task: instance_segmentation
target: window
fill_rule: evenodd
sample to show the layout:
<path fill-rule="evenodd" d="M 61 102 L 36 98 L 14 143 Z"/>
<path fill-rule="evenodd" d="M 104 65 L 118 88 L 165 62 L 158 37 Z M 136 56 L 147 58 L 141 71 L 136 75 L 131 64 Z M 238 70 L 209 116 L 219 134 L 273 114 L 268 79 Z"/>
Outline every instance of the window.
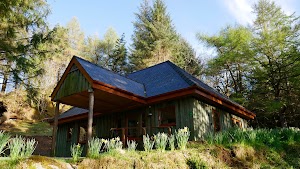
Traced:
<path fill-rule="evenodd" d="M 85 144 L 87 141 L 87 124 L 85 123 L 83 123 L 79 125 L 78 139 L 78 143 L 83 144 Z M 95 137 L 96 135 L 96 131 L 95 126 L 93 123 L 92 130 L 92 137 Z"/>
<path fill-rule="evenodd" d="M 158 113 L 159 115 L 159 122 L 160 126 L 176 126 L 176 121 L 175 106 L 170 106 L 163 108 L 159 109 Z"/>
<path fill-rule="evenodd" d="M 215 110 L 213 110 L 213 117 L 214 127 L 214 131 L 217 132 L 221 131 L 220 120 L 220 113 Z"/>
<path fill-rule="evenodd" d="M 87 135 L 87 127 L 85 126 L 80 126 L 79 129 L 79 133 L 78 142 L 81 144 L 86 143 Z"/>
<path fill-rule="evenodd" d="M 242 124 L 240 120 L 233 118 L 232 117 L 233 127 L 242 128 Z"/>

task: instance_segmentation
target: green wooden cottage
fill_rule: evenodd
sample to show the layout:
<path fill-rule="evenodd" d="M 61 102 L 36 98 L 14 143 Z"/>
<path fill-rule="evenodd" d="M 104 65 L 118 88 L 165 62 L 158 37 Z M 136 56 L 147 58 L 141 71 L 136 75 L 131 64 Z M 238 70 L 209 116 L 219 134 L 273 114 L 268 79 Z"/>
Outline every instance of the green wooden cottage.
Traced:
<path fill-rule="evenodd" d="M 70 156 L 70 148 L 71 144 L 78 143 L 85 145 L 91 137 L 108 138 L 119 136 L 124 141 L 128 139 L 141 140 L 143 134 L 152 134 L 160 131 L 169 133 L 174 132 L 175 129 L 187 126 L 191 132 L 190 140 L 200 140 L 205 134 L 225 130 L 234 126 L 245 128 L 248 126 L 247 121 L 255 118 L 255 114 L 229 99 L 204 83 L 169 61 L 164 62 L 142 70 L 134 72 L 125 76 L 120 75 L 100 67 L 78 57 L 74 56 L 70 62 L 66 70 L 54 90 L 51 96 L 52 100 L 56 102 L 56 115 L 53 123 L 54 127 L 53 134 L 53 150 L 56 156 Z M 59 103 L 75 106 L 67 111 L 59 115 Z"/>

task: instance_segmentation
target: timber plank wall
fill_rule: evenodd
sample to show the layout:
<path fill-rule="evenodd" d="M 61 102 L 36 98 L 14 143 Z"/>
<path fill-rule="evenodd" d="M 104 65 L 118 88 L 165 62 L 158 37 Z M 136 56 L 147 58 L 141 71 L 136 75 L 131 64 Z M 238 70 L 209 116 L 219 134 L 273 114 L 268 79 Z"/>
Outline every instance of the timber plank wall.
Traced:
<path fill-rule="evenodd" d="M 159 116 L 161 108 L 163 108 L 175 106 L 176 124 L 172 129 L 172 133 L 174 133 L 175 129 L 186 127 L 190 128 L 191 134 L 190 139 L 195 141 L 203 139 L 204 136 L 209 133 L 214 132 L 214 126 L 212 114 L 213 108 L 220 113 L 220 121 L 221 131 L 233 127 L 232 118 L 239 119 L 242 123 L 243 128 L 247 128 L 247 122 L 246 120 L 205 103 L 193 97 L 186 97 L 175 100 L 165 102 L 125 112 L 121 112 L 112 114 L 108 114 L 100 116 L 94 118 L 93 126 L 93 130 L 95 129 L 95 136 L 99 138 L 109 138 L 111 135 L 110 129 L 117 127 L 117 121 L 122 118 L 121 126 L 124 127 L 126 126 L 125 118 L 126 120 L 126 114 L 135 113 L 143 113 L 144 120 L 146 128 L 147 134 L 151 135 L 159 132 L 163 132 L 167 133 L 169 130 L 150 128 L 159 126 Z M 58 131 L 56 152 L 56 156 L 70 156 L 70 145 L 78 143 L 79 128 L 80 124 L 87 122 L 87 118 L 86 120 L 79 120 L 68 123 L 62 124 L 58 126 Z M 72 138 L 67 142 L 67 135 L 69 126 L 73 128 Z M 85 145 L 84 147 L 84 154 L 85 156 Z"/>
<path fill-rule="evenodd" d="M 88 90 L 90 87 L 91 89 L 91 85 L 80 71 L 78 69 L 76 70 L 70 71 L 62 84 L 55 97 L 54 100 L 57 100 L 63 97 L 64 97 L 77 93 Z"/>

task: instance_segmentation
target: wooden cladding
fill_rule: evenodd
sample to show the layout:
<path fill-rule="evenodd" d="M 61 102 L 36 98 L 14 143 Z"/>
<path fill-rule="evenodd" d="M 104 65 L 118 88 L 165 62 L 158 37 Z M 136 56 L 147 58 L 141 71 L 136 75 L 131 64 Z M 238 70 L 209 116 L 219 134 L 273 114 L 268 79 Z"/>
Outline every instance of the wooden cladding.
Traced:
<path fill-rule="evenodd" d="M 234 127 L 243 128 L 242 123 L 241 121 L 235 118 L 232 118 L 232 122 Z"/>
<path fill-rule="evenodd" d="M 87 81 L 83 74 L 77 69 L 69 73 L 68 74 L 64 80 L 57 93 L 55 96 L 54 100 L 57 100 L 64 97 L 74 94 L 84 91 L 89 90 L 87 89 L 91 88 L 91 84 Z"/>
<path fill-rule="evenodd" d="M 220 112 L 219 112 L 214 109 L 212 112 L 213 113 L 213 117 L 214 131 L 217 132 L 221 131 L 220 116 Z"/>

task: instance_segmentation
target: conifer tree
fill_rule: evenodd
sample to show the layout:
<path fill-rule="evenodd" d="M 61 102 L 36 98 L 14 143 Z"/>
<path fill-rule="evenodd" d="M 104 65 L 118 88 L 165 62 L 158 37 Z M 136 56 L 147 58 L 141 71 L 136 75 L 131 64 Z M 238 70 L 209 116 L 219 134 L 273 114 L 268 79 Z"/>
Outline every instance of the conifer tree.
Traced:
<path fill-rule="evenodd" d="M 41 0 L 3 0 L 0 4 L 0 72 L 3 80 L 1 92 L 6 90 L 7 83 L 14 83 L 17 88 L 21 82 L 25 80 L 36 76 L 42 73 L 42 70 L 40 64 L 48 51 L 41 46 L 42 44 L 51 39 L 51 31 L 49 31 L 45 19 L 49 12 L 49 8 L 45 1 Z"/>
<path fill-rule="evenodd" d="M 139 13 L 135 14 L 137 19 L 134 23 L 134 34 L 132 38 L 133 39 L 132 50 L 129 60 L 133 71 L 140 69 L 162 62 L 169 60 L 173 62 L 188 71 L 193 74 L 199 73 L 201 69 L 201 65 L 192 48 L 176 31 L 169 14 L 167 12 L 167 8 L 165 4 L 162 0 L 155 0 L 152 6 L 149 5 L 148 1 L 144 1 L 141 5 Z M 191 69 L 190 66 L 194 66 Z"/>
<path fill-rule="evenodd" d="M 126 35 L 122 34 L 121 38 L 118 39 L 114 48 L 112 54 L 109 55 L 108 62 L 108 68 L 113 71 L 117 73 L 124 74 L 127 72 L 127 51 L 125 39 L 124 40 L 125 36 Z"/>

